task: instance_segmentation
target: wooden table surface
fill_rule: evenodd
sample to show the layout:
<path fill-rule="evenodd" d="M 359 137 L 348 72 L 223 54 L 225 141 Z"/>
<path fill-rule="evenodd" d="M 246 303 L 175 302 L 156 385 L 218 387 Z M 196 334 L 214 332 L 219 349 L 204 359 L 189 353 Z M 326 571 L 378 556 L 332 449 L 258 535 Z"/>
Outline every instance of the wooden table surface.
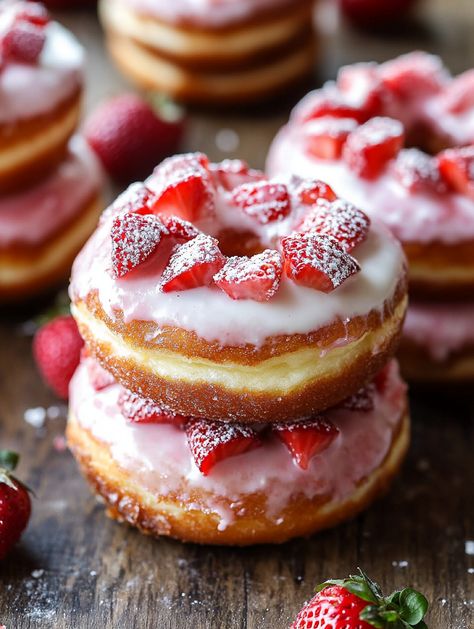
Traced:
<path fill-rule="evenodd" d="M 22 452 L 21 475 L 36 491 L 32 521 L 20 545 L 0 567 L 0 621 L 9 629 L 49 628 L 66 629 L 119 629 L 213 628 L 284 629 L 319 582 L 328 577 L 343 576 L 360 565 L 388 590 L 408 585 L 421 589 L 432 602 L 427 625 L 432 629 L 466 629 L 474 627 L 474 557 L 468 541 L 474 539 L 474 405 L 471 393 L 412 392 L 413 445 L 405 466 L 391 493 L 354 521 L 310 539 L 299 540 L 280 546 L 242 549 L 201 547 L 165 540 L 156 541 L 108 520 L 84 484 L 69 453 L 62 448 L 65 408 L 40 383 L 30 355 L 32 320 L 47 303 L 18 309 L 2 309 L 0 316 L 0 445 Z M 340 64 L 365 59 L 382 60 L 417 47 L 441 53 L 454 73 L 474 65 L 474 13 L 472 0 L 438 0 L 426 4 L 423 20 L 400 35 L 366 37 L 338 26 L 328 3 L 322 7 L 324 34 L 318 81 L 332 77 Z M 206 150 L 213 159 L 237 154 L 262 167 L 271 137 L 288 114 L 288 106 L 278 114 L 270 108 L 247 114 L 215 112 L 193 114 L 186 148 Z M 61 15 L 62 20 L 85 42 L 89 56 L 88 108 L 103 97 L 118 92 L 125 85 L 104 57 L 99 29 L 92 14 Z"/>

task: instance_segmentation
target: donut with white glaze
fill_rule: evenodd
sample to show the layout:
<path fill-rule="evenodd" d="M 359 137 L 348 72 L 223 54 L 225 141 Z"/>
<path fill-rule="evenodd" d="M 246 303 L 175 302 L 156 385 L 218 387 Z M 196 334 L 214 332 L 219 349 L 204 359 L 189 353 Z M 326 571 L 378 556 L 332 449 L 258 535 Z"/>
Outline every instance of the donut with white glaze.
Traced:
<path fill-rule="evenodd" d="M 74 263 L 70 289 L 72 310 L 91 354 L 126 388 L 169 407 L 184 415 L 251 423 L 293 420 L 332 407 L 369 381 L 395 351 L 406 308 L 406 263 L 399 244 L 385 227 L 338 198 L 323 182 L 295 178 L 270 180 L 238 160 L 212 164 L 200 153 L 166 159 L 144 184 L 135 184 L 104 213 L 98 228 Z"/>
<path fill-rule="evenodd" d="M 282 542 L 294 537 L 311 534 L 354 516 L 385 491 L 402 463 L 409 441 L 409 421 L 405 386 L 400 379 L 396 362 L 391 362 L 367 389 L 318 417 L 289 425 L 263 425 L 253 428 L 177 417 L 154 408 L 152 402 L 142 403 L 103 373 L 89 358 L 84 360 L 73 378 L 70 391 L 70 410 L 67 431 L 68 444 L 94 491 L 104 500 L 110 516 L 130 524 L 149 534 L 170 536 L 181 540 L 209 544 L 243 545 Z M 295 434 L 300 440 L 306 428 L 305 438 L 311 439 L 311 451 L 303 458 L 287 444 L 295 444 Z M 195 442 L 204 430 L 206 441 Z"/>
<path fill-rule="evenodd" d="M 47 290 L 68 278 L 73 260 L 95 227 L 102 208 L 101 190 L 102 186 L 102 171 L 95 156 L 82 138 L 74 136 L 70 142 L 67 154 L 59 165 L 41 181 L 22 191 L 0 196 L 0 301 L 4 302 L 31 297 Z"/>
<path fill-rule="evenodd" d="M 71 33 L 49 17 L 45 9 L 40 4 L 13 0 L 4 0 L 0 6 L 0 194 L 21 190 L 50 173 L 67 153 L 67 145 L 78 123 L 83 85 L 83 49 Z"/>
<path fill-rule="evenodd" d="M 182 0 L 152 2 L 148 0 L 103 0 L 100 5 L 100 14 L 106 33 L 109 50 L 120 69 L 141 87 L 162 91 L 184 101 L 205 103 L 232 104 L 260 99 L 266 99 L 308 75 L 314 64 L 315 50 L 312 23 L 313 0 L 241 0 L 237 2 L 226 0 L 200 0 L 193 2 Z"/>

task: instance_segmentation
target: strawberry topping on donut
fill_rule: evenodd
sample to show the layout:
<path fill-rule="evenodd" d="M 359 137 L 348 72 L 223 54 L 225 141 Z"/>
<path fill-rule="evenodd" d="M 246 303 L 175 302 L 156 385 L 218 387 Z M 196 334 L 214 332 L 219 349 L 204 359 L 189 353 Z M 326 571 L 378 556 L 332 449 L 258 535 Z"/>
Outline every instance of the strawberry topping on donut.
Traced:
<path fill-rule="evenodd" d="M 474 199 L 474 146 L 468 146 L 463 148 L 446 150 L 438 156 L 438 160 L 439 168 L 444 179 L 453 189 Z"/>
<path fill-rule="evenodd" d="M 281 254 L 275 250 L 267 250 L 250 258 L 236 256 L 229 258 L 224 266 L 214 277 L 215 283 L 233 299 L 252 299 L 256 301 L 267 301 L 275 294 L 279 287 L 283 268 L 283 263 Z"/>
<path fill-rule="evenodd" d="M 329 447 L 339 433 L 339 431 L 330 420 L 322 416 L 317 417 L 305 420 L 295 422 L 279 424 L 273 427 L 273 431 L 289 450 L 294 461 L 301 469 L 306 470 L 312 458 Z"/>
<path fill-rule="evenodd" d="M 164 423 L 171 424 L 181 427 L 186 423 L 187 418 L 159 405 L 149 398 L 143 398 L 125 388 L 121 393 L 118 399 L 118 406 L 123 416 L 131 423 L 148 424 L 160 424 Z"/>
<path fill-rule="evenodd" d="M 283 184 L 264 181 L 254 183 L 244 184 L 234 189 L 231 195 L 231 200 L 234 205 L 261 224 L 266 224 L 270 222 L 281 220 L 290 214 L 291 208 L 291 202 L 287 187 Z"/>

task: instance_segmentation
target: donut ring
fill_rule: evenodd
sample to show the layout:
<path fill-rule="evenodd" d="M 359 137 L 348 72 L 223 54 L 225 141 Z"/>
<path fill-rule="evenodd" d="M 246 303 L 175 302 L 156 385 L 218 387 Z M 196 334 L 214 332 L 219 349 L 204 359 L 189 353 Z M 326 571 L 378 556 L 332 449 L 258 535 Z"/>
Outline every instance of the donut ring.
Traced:
<path fill-rule="evenodd" d="M 159 291 L 160 272 L 137 268 L 126 277 L 116 279 L 110 271 L 112 250 L 111 227 L 119 216 L 128 218 L 130 206 L 138 192 L 133 186 L 105 215 L 99 227 L 74 264 L 71 287 L 72 310 L 91 354 L 127 388 L 143 396 L 156 400 L 182 414 L 214 419 L 237 419 L 242 422 L 285 421 L 313 414 L 336 404 L 369 381 L 395 351 L 406 307 L 406 279 L 404 258 L 397 243 L 381 225 L 372 223 L 365 240 L 353 249 L 361 270 L 329 294 L 302 286 L 283 274 L 278 291 L 268 301 L 260 302 L 251 299 L 232 299 L 215 285 L 164 293 Z M 310 207 L 297 201 L 298 180 L 289 183 L 267 182 L 262 174 L 250 170 L 233 177 L 228 190 L 216 178 L 216 173 L 229 168 L 235 170 L 237 164 L 211 165 L 204 156 L 175 157 L 161 165 L 146 185 L 157 193 L 159 180 L 182 159 L 188 162 L 205 161 L 205 167 L 200 176 L 207 180 L 210 172 L 214 182 L 210 184 L 212 219 L 206 213 L 194 222 L 196 227 L 218 237 L 222 230 L 233 229 L 235 245 L 245 233 L 243 249 L 251 232 L 259 241 L 259 250 L 278 245 L 280 237 L 290 233 Z M 233 195 L 254 186 L 281 190 L 291 198 L 291 211 L 283 218 L 261 223 L 252 215 L 254 204 L 244 211 L 233 205 Z M 173 178 L 164 177 L 166 187 Z M 140 205 L 134 216 L 144 212 Z M 173 214 L 180 209 L 173 205 Z"/>
<path fill-rule="evenodd" d="M 215 466 L 209 476 L 201 476 L 191 460 L 183 432 L 176 427 L 160 425 L 128 426 L 115 404 L 121 387 L 115 384 L 96 392 L 88 379 L 87 369 L 84 363 L 75 375 L 71 387 L 70 415 L 67 430 L 68 443 L 86 478 L 96 493 L 105 500 L 108 513 L 112 518 L 127 522 L 148 534 L 170 536 L 184 541 L 211 544 L 242 545 L 283 542 L 293 537 L 311 534 L 354 516 L 385 491 L 401 465 L 409 443 L 409 421 L 405 389 L 399 378 L 395 364 L 391 364 L 385 392 L 376 394 L 374 409 L 369 412 L 343 410 L 327 412 L 340 427 L 340 434 L 327 450 L 316 457 L 306 472 L 295 467 L 283 445 L 270 440 L 260 449 L 231 458 Z M 367 460 L 361 461 L 361 450 L 365 451 Z M 362 450 L 355 444 L 364 442 Z"/>

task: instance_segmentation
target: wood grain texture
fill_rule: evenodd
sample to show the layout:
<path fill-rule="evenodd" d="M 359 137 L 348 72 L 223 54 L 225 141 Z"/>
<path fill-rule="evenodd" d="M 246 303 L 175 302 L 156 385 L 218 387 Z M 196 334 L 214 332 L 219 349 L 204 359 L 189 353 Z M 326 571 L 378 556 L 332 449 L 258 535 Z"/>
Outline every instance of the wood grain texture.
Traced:
<path fill-rule="evenodd" d="M 0 621 L 9 629 L 134 629 L 284 629 L 313 590 L 315 584 L 330 576 L 344 576 L 360 564 L 388 590 L 410 584 L 425 592 L 432 604 L 428 622 L 430 629 L 471 629 L 474 625 L 474 557 L 465 553 L 465 541 L 474 539 L 474 404 L 471 392 L 413 391 L 414 444 L 403 472 L 390 494 L 357 520 L 309 540 L 300 540 L 278 547 L 258 547 L 244 550 L 205 548 L 165 540 L 155 541 L 108 520 L 81 480 L 71 456 L 58 448 L 57 437 L 63 433 L 64 418 L 48 419 L 44 428 L 37 429 L 24 421 L 24 411 L 36 407 L 58 411 L 58 401 L 41 385 L 31 360 L 29 326 L 22 326 L 48 302 L 0 313 L 0 446 L 19 450 L 23 457 L 19 473 L 37 492 L 31 525 L 14 553 L 0 567 Z M 324 6 L 326 33 L 323 46 L 323 64 L 319 80 L 332 77 L 340 64 L 370 58 L 382 60 L 415 47 L 438 51 L 456 73 L 474 64 L 474 11 L 471 0 L 447 2 L 426 2 L 424 23 L 396 37 L 365 37 L 335 25 L 329 5 Z M 214 160 L 236 154 L 261 167 L 272 136 L 287 115 L 288 105 L 279 113 L 268 109 L 247 113 L 193 113 L 186 148 L 206 150 Z M 88 107 L 125 86 L 104 57 L 98 26 L 90 14 L 61 16 L 86 44 L 89 56 Z M 223 140 L 235 137 L 221 129 L 236 131 L 240 146 L 228 153 L 218 146 Z"/>

